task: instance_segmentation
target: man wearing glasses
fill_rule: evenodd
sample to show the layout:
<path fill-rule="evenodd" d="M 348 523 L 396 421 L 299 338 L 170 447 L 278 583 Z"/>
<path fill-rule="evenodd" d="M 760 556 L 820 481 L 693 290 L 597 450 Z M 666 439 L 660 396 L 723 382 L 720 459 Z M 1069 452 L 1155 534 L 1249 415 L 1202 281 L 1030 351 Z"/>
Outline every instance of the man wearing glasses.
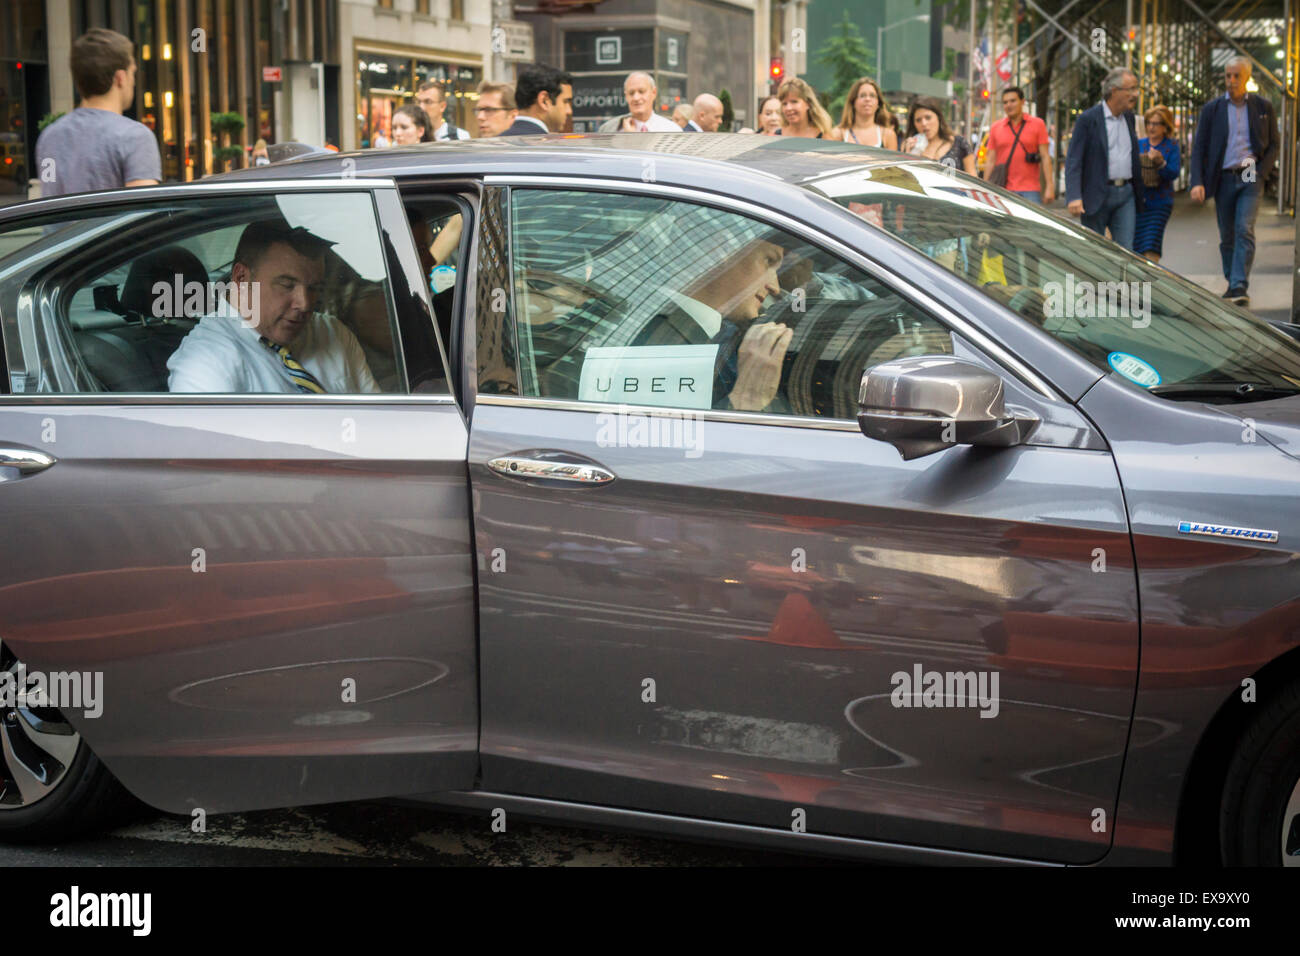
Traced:
<path fill-rule="evenodd" d="M 443 86 L 436 81 L 426 80 L 419 85 L 416 96 L 416 102 L 426 113 L 431 123 L 439 123 L 434 132 L 434 139 L 438 141 L 457 139 L 463 140 L 471 138 L 469 132 L 445 121 L 444 116 L 447 102 Z"/>
<path fill-rule="evenodd" d="M 515 122 L 518 112 L 513 88 L 506 84 L 483 82 L 478 86 L 478 100 L 475 112 L 480 137 L 498 137 Z"/>
<path fill-rule="evenodd" d="M 1067 209 L 1073 215 L 1080 215 L 1082 224 L 1103 235 L 1108 228 L 1113 241 L 1129 249 L 1133 248 L 1137 213 L 1144 209 L 1141 163 L 1133 109 L 1138 97 L 1138 80 L 1132 72 L 1118 67 L 1108 73 L 1102 83 L 1102 101 L 1081 114 L 1075 124 L 1068 151 L 1066 166 Z"/>

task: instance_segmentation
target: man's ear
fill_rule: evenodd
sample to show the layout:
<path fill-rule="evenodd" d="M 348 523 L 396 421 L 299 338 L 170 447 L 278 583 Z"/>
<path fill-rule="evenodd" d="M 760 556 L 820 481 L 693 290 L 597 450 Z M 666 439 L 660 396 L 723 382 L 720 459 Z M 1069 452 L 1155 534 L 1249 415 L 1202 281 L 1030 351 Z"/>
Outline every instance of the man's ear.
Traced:
<path fill-rule="evenodd" d="M 554 101 L 548 90 L 542 90 L 538 92 L 537 105 L 547 112 L 550 112 L 554 107 Z"/>
<path fill-rule="evenodd" d="M 231 274 L 231 282 L 241 283 L 247 281 L 251 278 L 251 271 L 246 264 L 237 261 L 232 265 Z"/>

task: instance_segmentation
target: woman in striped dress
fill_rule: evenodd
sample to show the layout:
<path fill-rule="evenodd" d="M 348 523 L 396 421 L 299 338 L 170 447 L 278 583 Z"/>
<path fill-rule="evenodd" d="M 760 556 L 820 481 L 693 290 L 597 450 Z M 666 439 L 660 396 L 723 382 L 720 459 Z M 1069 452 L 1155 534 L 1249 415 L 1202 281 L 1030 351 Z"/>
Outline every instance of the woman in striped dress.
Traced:
<path fill-rule="evenodd" d="M 1173 116 L 1167 106 L 1157 105 L 1146 111 L 1144 115 L 1147 136 L 1139 141 L 1139 150 L 1145 167 L 1153 164 L 1159 180 L 1159 186 L 1145 185 L 1145 210 L 1137 215 L 1134 250 L 1157 263 L 1161 259 L 1163 236 L 1173 208 L 1173 185 L 1180 172 L 1181 165 L 1179 145 L 1171 138 L 1173 131 Z"/>

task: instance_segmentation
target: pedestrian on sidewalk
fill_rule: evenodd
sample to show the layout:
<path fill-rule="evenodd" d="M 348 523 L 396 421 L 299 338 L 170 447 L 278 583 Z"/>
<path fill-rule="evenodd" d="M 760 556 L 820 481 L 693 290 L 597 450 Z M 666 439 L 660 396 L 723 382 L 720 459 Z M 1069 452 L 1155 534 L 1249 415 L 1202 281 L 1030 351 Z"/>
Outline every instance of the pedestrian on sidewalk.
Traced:
<path fill-rule="evenodd" d="M 1172 137 L 1174 116 L 1168 106 L 1158 105 L 1147 110 L 1144 117 L 1147 136 L 1139 141 L 1144 191 L 1144 209 L 1136 218 L 1134 250 L 1154 262 L 1159 262 L 1162 254 L 1163 236 L 1173 208 L 1173 184 L 1180 174 L 1181 164 L 1179 145 Z"/>
<path fill-rule="evenodd" d="M 111 29 L 93 28 L 73 42 L 70 65 L 75 85 L 82 98 L 79 106 L 44 129 L 37 140 L 37 166 L 42 184 L 42 197 L 48 197 L 94 190 L 153 185 L 161 181 L 161 160 L 156 135 L 145 126 L 122 115 L 134 103 L 136 68 L 132 41 Z"/>
<path fill-rule="evenodd" d="M 1191 150 L 1190 199 L 1201 204 L 1209 194 L 1214 197 L 1219 230 L 1222 267 L 1227 286 L 1223 297 L 1238 305 L 1249 306 L 1248 285 L 1256 248 L 1254 231 L 1262 187 L 1279 155 L 1279 141 L 1275 111 L 1269 100 L 1245 90 L 1252 73 L 1249 59 L 1238 55 L 1225 63 L 1226 95 L 1210 101 L 1202 108 Z"/>
<path fill-rule="evenodd" d="M 890 123 L 889 104 L 876 83 L 868 77 L 861 77 L 854 82 L 846 97 L 839 125 L 833 128 L 828 138 L 854 144 L 894 150 L 898 149 L 897 135 Z"/>
<path fill-rule="evenodd" d="M 1102 101 L 1082 113 L 1075 124 L 1068 149 L 1066 165 L 1067 210 L 1073 215 L 1081 215 L 1081 224 L 1103 235 L 1109 227 L 1112 241 L 1126 248 L 1133 249 L 1136 215 L 1144 210 L 1144 192 L 1141 179 L 1141 164 L 1135 122 L 1132 109 L 1137 100 L 1139 85 L 1135 74 L 1123 68 L 1115 68 L 1102 81 Z"/>
<path fill-rule="evenodd" d="M 1005 116 L 993 124 L 989 134 L 985 164 L 985 178 L 1033 202 L 1050 204 L 1055 198 L 1055 183 L 1046 125 L 1042 120 L 1024 112 L 1024 94 L 1020 87 L 1012 86 L 1002 90 L 1001 101 Z M 997 166 L 1005 166 L 1005 180 L 999 183 L 994 180 L 993 173 Z"/>

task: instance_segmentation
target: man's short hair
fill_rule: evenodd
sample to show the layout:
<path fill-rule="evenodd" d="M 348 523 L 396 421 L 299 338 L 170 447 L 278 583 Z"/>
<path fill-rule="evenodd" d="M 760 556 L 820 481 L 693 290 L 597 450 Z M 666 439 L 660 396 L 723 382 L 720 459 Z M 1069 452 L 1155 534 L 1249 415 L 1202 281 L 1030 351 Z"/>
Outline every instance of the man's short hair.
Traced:
<path fill-rule="evenodd" d="M 70 66 L 76 88 L 83 98 L 103 95 L 112 88 L 114 77 L 118 70 L 129 70 L 134 57 L 132 40 L 112 30 L 101 28 L 92 28 L 73 42 L 70 59 Z"/>
<path fill-rule="evenodd" d="M 1005 96 L 1009 93 L 1014 93 L 1017 97 L 1023 101 L 1025 98 L 1024 92 L 1022 88 L 1018 86 L 1006 86 L 1001 92 L 1001 96 Z"/>
<path fill-rule="evenodd" d="M 646 79 L 652 89 L 657 90 L 657 85 L 653 76 L 649 72 L 637 70 L 629 73 L 624 82 L 623 87 L 626 88 L 627 84 L 635 77 L 642 77 Z"/>
<path fill-rule="evenodd" d="M 446 100 L 446 92 L 442 82 L 427 79 L 418 85 L 417 92 L 424 92 L 430 90 L 436 90 L 440 99 Z"/>
<path fill-rule="evenodd" d="M 1132 76 L 1136 78 L 1136 74 L 1126 68 L 1118 67 L 1109 71 L 1103 79 L 1101 87 L 1101 96 L 1103 100 L 1107 100 L 1114 91 L 1122 86 L 1125 77 Z"/>
<path fill-rule="evenodd" d="M 1253 65 L 1250 59 L 1242 55 L 1238 54 L 1230 57 L 1224 64 L 1224 70 L 1235 65 L 1244 67 L 1246 74 L 1253 74 Z"/>
<path fill-rule="evenodd" d="M 517 109 L 515 93 L 514 88 L 508 84 L 483 81 L 479 86 L 477 91 L 480 97 L 485 94 L 499 94 L 501 98 L 501 106 L 509 111 Z"/>
<path fill-rule="evenodd" d="M 304 227 L 291 227 L 282 219 L 268 218 L 250 223 L 243 232 L 237 245 L 233 261 L 244 265 L 251 270 L 257 266 L 274 244 L 285 243 L 301 256 L 313 259 L 321 258 L 335 243 L 314 234 Z"/>
<path fill-rule="evenodd" d="M 537 63 L 525 67 L 518 76 L 515 88 L 515 97 L 518 109 L 527 110 L 536 103 L 541 91 L 547 91 L 554 100 L 559 98 L 563 84 L 572 86 L 574 80 L 570 74 L 545 64 Z"/>

